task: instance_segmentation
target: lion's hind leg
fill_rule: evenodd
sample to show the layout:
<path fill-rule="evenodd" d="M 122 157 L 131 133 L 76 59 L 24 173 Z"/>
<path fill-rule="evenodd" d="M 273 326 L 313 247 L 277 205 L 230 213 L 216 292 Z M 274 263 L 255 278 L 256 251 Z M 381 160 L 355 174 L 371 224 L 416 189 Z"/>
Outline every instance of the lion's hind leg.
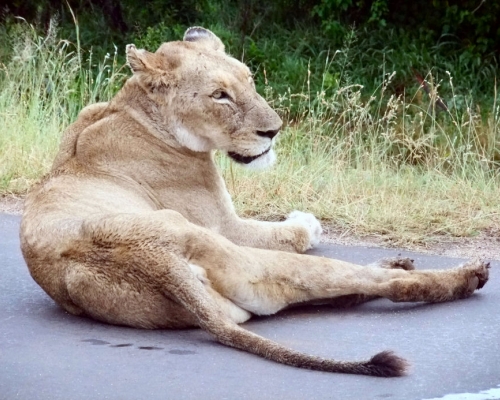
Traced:
<path fill-rule="evenodd" d="M 352 307 L 381 298 L 380 296 L 375 295 L 355 294 L 350 295 L 340 296 L 328 301 L 328 305 L 337 308 L 347 308 Z M 390 269 L 415 270 L 414 260 L 406 257 L 399 257 L 384 258 L 372 264 L 367 265 L 367 267 Z"/>
<path fill-rule="evenodd" d="M 383 297 L 396 302 L 435 302 L 450 301 L 470 296 L 476 290 L 481 288 L 488 280 L 488 264 L 480 261 L 465 264 L 457 268 L 438 270 L 414 270 L 411 260 L 397 259 L 384 264 L 385 268 L 377 268 L 352 264 L 343 261 L 313 256 L 274 252 L 252 249 L 253 258 L 258 264 L 261 270 L 253 269 L 253 275 L 247 285 L 236 286 L 238 277 L 242 276 L 244 270 L 231 282 L 225 295 L 237 304 L 256 314 L 262 315 L 271 314 L 295 304 L 317 304 L 354 305 L 374 298 Z M 231 287 L 238 287 L 238 291 L 231 292 Z"/>

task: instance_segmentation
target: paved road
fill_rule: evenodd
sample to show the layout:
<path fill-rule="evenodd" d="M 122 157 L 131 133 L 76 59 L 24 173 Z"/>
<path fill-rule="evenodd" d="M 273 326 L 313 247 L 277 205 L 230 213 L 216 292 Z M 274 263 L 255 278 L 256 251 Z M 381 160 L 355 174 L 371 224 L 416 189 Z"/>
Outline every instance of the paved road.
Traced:
<path fill-rule="evenodd" d="M 412 362 L 412 372 L 408 377 L 388 379 L 307 371 L 281 365 L 217 344 L 202 330 L 170 331 L 150 331 L 111 326 L 66 314 L 53 303 L 31 279 L 19 250 L 18 233 L 19 217 L 0 214 L 0 399 L 37 399 L 265 399 L 420 399 L 438 398 L 453 393 L 472 393 L 445 397 L 445 399 L 500 399 L 500 262 L 493 263 L 490 281 L 486 287 L 470 299 L 449 303 L 431 305 L 415 304 L 393 304 L 384 299 L 349 310 L 337 310 L 325 307 L 311 307 L 293 310 L 271 317 L 253 320 L 244 326 L 250 330 L 294 348 L 314 354 L 342 359 L 364 359 L 381 350 L 392 349 Z M 360 263 L 369 263 L 386 256 L 394 256 L 397 252 L 393 250 L 356 247 L 322 246 L 314 253 Z M 457 265 L 458 260 L 401 251 L 416 259 L 417 266 L 435 268 Z"/>

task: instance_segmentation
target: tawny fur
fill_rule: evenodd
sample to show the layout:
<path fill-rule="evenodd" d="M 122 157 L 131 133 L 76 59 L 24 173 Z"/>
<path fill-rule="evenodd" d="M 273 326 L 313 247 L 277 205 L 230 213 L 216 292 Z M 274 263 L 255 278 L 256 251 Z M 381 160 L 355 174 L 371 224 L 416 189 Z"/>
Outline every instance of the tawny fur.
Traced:
<path fill-rule="evenodd" d="M 225 54 L 221 41 L 209 31 L 197 27 L 187 31 L 184 41 L 164 43 L 155 54 L 128 45 L 127 56 L 133 75 L 112 101 L 87 107 L 66 131 L 51 172 L 27 196 L 21 229 L 22 251 L 33 278 L 64 309 L 75 315 L 87 315 L 105 322 L 141 328 L 181 328 L 199 326 L 211 333 L 220 342 L 288 365 L 326 371 L 397 377 L 405 372 L 406 362 L 388 351 L 362 362 L 342 362 L 315 357 L 297 352 L 249 332 L 238 326 L 253 314 L 268 315 L 295 304 L 350 299 L 355 303 L 378 297 L 399 301 L 441 302 L 466 297 L 485 284 L 488 278 L 487 264 L 474 262 L 455 269 L 432 271 L 414 271 L 411 261 L 403 259 L 383 263 L 381 268 L 357 265 L 331 259 L 300 255 L 319 241 L 321 226 L 312 215 L 294 211 L 282 224 L 239 219 L 213 160 L 213 150 L 224 151 L 237 161 L 266 166 L 274 161 L 273 140 L 281 125 L 281 119 L 256 92 L 250 72 L 246 66 Z"/>

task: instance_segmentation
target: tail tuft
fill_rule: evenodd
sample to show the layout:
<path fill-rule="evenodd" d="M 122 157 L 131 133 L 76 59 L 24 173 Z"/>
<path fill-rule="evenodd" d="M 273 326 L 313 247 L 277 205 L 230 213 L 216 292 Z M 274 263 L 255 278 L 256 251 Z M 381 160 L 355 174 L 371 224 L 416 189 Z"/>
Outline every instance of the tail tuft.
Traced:
<path fill-rule="evenodd" d="M 393 377 L 404 376 L 407 372 L 409 367 L 409 363 L 404 359 L 396 355 L 391 351 L 384 351 L 377 354 L 370 359 L 366 364 L 369 369 L 371 373 L 370 375 L 385 377 Z"/>

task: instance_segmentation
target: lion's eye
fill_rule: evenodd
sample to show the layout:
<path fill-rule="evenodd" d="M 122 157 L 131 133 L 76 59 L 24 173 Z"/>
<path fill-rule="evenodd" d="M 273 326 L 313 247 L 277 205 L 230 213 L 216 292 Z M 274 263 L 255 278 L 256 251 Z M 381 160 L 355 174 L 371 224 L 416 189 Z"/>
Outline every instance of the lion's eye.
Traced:
<path fill-rule="evenodd" d="M 217 100 L 221 100 L 225 99 L 230 100 L 230 96 L 225 91 L 221 90 L 217 90 L 212 94 L 212 98 L 213 98 Z"/>

